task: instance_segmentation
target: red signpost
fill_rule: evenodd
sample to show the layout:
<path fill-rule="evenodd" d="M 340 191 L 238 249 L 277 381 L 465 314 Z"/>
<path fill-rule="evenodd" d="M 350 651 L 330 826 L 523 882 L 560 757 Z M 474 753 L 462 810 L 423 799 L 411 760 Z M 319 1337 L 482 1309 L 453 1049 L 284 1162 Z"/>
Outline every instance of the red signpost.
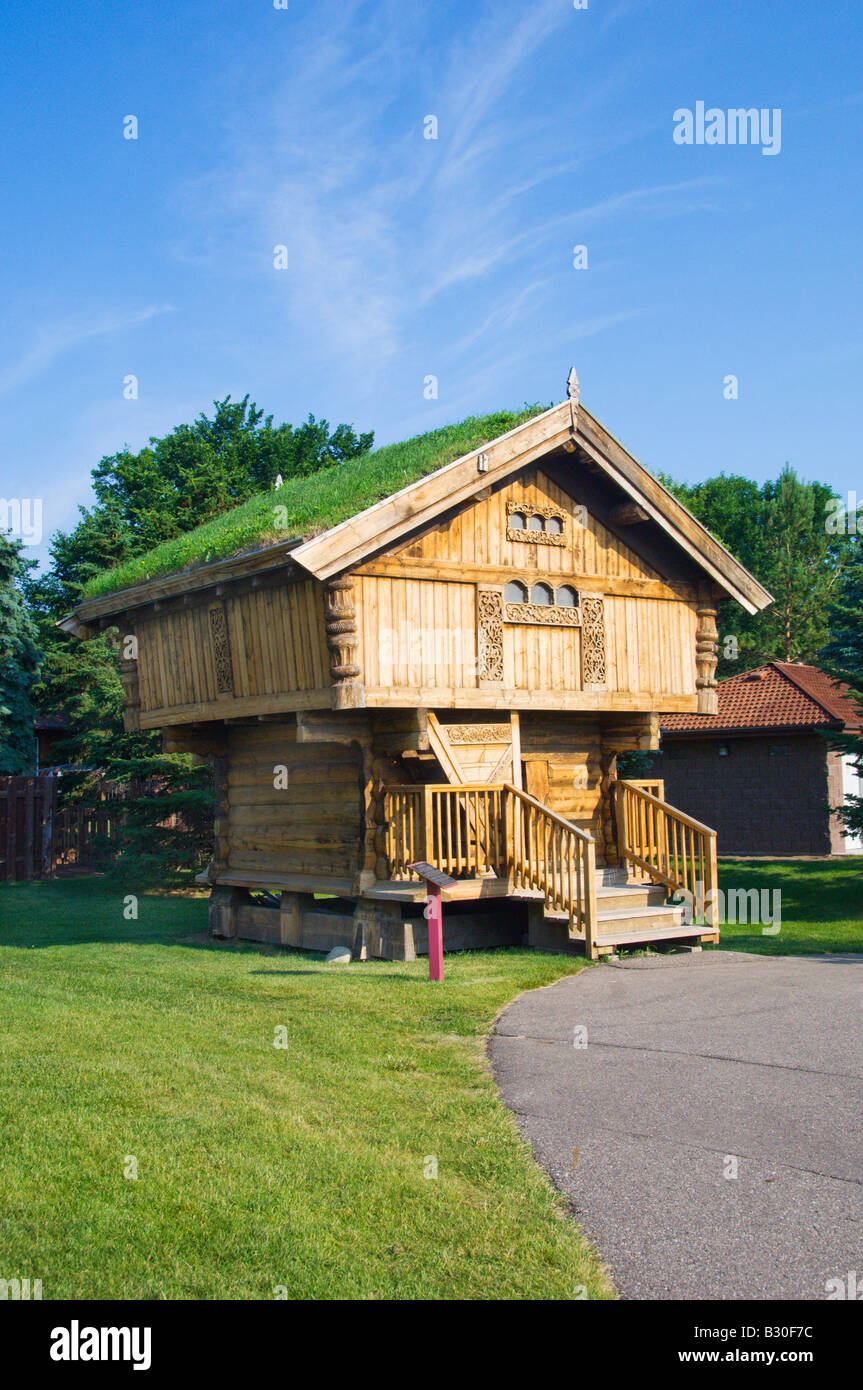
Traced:
<path fill-rule="evenodd" d="M 427 863 L 421 861 L 408 866 L 424 878 L 427 888 L 427 903 L 425 915 L 428 923 L 429 957 L 429 981 L 442 981 L 443 975 L 442 891 L 455 883 L 454 879 Z"/>

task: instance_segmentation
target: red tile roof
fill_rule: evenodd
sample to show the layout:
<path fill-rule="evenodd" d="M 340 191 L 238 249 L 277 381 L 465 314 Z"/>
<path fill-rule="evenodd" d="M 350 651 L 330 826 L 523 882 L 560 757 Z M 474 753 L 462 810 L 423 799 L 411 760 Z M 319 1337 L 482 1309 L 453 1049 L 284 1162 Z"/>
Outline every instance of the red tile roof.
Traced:
<path fill-rule="evenodd" d="M 861 728 L 863 713 L 848 696 L 848 688 L 814 666 L 795 663 L 771 662 L 763 666 L 720 681 L 717 688 L 718 710 L 717 715 L 669 714 L 660 717 L 663 734 L 669 735 L 776 729 L 833 728 Z"/>

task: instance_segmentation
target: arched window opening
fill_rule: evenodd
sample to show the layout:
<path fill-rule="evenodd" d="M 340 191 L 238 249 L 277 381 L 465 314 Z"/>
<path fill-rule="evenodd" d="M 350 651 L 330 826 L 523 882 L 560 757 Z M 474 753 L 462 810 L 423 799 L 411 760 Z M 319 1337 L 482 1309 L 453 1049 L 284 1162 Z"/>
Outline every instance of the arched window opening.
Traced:
<path fill-rule="evenodd" d="M 532 603 L 539 605 L 551 605 L 553 602 L 553 593 L 550 587 L 544 583 L 534 584 L 530 592 L 530 598 Z"/>
<path fill-rule="evenodd" d="M 506 603 L 525 603 L 527 600 L 527 586 L 517 581 L 511 581 L 505 585 L 504 595 Z"/>
<path fill-rule="evenodd" d="M 558 606 L 572 608 L 576 607 L 578 602 L 578 598 L 576 590 L 572 586 L 566 585 L 562 585 L 557 589 L 555 602 Z"/>

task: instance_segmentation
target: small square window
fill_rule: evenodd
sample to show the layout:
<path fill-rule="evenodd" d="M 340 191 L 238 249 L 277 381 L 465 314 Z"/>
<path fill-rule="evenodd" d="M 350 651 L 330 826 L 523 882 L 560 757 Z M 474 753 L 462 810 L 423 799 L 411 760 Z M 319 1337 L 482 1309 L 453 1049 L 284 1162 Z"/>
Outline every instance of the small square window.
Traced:
<path fill-rule="evenodd" d="M 783 744 L 771 744 L 769 747 L 769 756 L 785 756 L 788 752 L 788 746 Z"/>
<path fill-rule="evenodd" d="M 718 756 L 723 757 L 729 756 L 730 748 L 727 743 L 720 743 L 718 747 Z"/>

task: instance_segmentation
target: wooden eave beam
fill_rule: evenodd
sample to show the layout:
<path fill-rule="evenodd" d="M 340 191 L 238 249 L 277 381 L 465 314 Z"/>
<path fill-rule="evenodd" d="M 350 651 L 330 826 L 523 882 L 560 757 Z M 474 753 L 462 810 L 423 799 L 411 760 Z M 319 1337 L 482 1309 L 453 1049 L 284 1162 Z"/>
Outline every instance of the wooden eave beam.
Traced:
<path fill-rule="evenodd" d="M 68 624 L 74 621 L 87 625 L 94 619 L 118 614 L 128 610 L 158 603 L 166 599 L 180 597 L 276 569 L 294 570 L 292 555 L 302 543 L 301 538 L 288 541 L 176 573 L 157 577 L 109 594 L 81 602 L 70 616 L 57 625 L 67 631 L 75 631 Z"/>
<path fill-rule="evenodd" d="M 433 521 L 441 512 L 473 499 L 480 488 L 485 489 L 572 439 L 571 404 L 567 401 L 419 480 L 341 524 L 304 543 L 291 558 L 319 579 L 326 579 L 357 564 L 379 550 L 393 544 L 409 532 Z M 481 474 L 477 462 L 481 453 L 486 456 L 486 466 Z"/>
<path fill-rule="evenodd" d="M 679 545 L 728 593 L 753 615 L 773 601 L 773 597 L 697 520 L 693 515 L 584 409 L 579 408 L 577 441 L 587 454 Z"/>

